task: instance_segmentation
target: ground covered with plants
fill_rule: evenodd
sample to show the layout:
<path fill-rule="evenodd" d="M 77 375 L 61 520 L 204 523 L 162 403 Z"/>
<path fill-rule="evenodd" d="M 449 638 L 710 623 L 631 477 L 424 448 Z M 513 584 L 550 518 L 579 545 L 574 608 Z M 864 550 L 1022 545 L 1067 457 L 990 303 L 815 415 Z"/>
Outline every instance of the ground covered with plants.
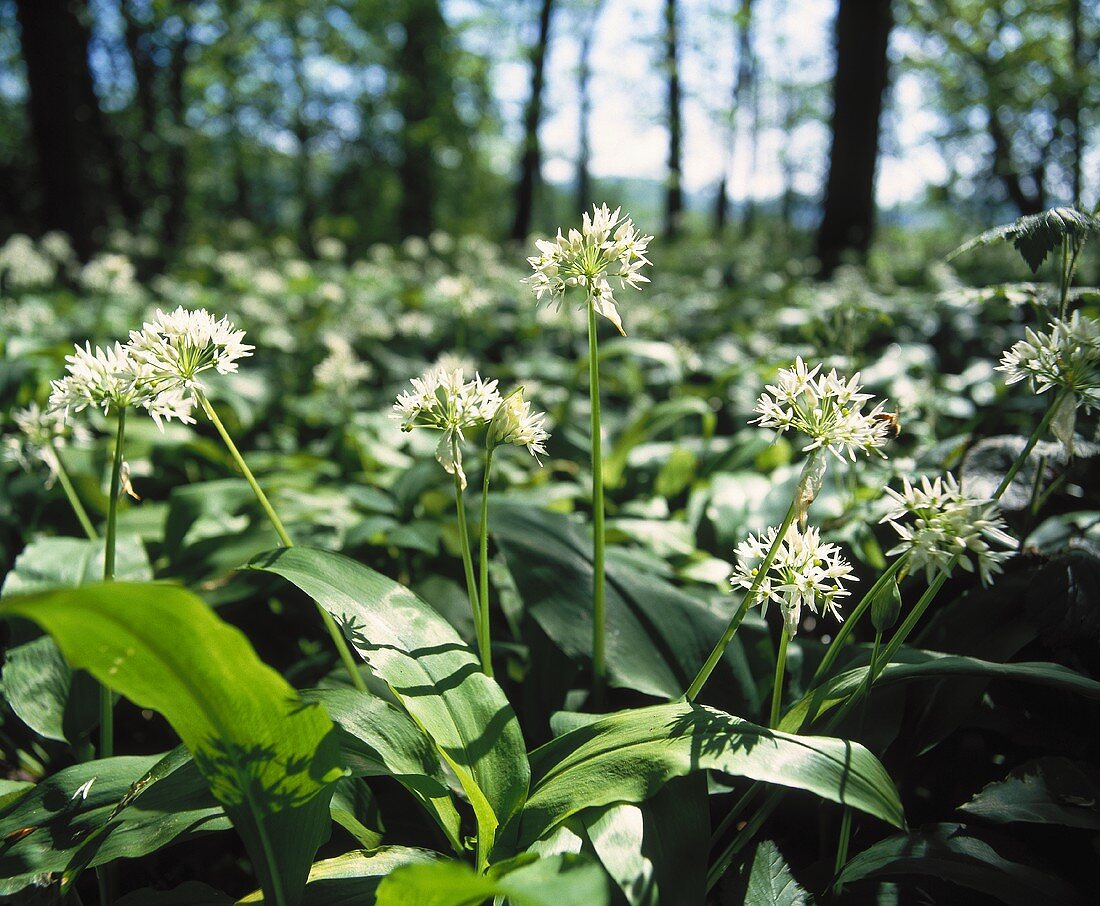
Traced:
<path fill-rule="evenodd" d="M 351 258 L 338 240 L 319 238 L 313 260 L 242 225 L 218 248 L 196 244 L 163 274 L 144 267 L 153 252 L 128 235 L 83 264 L 59 233 L 0 247 L 0 404 L 3 438 L 0 550 L 5 628 L 0 719 L 0 892 L 15 903 L 523 904 L 1088 903 L 1100 823 L 1100 648 L 1100 488 L 1095 484 L 1100 371 L 1097 217 L 1065 207 L 1026 217 L 976 238 L 884 239 L 866 268 L 841 268 L 823 283 L 762 237 L 741 243 L 658 245 L 622 211 L 597 206 L 529 248 L 437 233 Z"/>

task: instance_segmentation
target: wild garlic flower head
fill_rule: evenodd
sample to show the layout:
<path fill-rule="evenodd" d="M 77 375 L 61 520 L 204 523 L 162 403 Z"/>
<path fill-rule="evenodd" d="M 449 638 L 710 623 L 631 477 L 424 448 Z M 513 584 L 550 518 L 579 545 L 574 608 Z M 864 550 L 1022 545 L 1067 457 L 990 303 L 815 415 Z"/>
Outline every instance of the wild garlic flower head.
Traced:
<path fill-rule="evenodd" d="M 758 593 L 763 616 L 771 600 L 779 604 L 789 637 L 793 638 L 797 631 L 803 605 L 818 615 L 828 611 L 840 621 L 837 600 L 850 594 L 843 583 L 858 581 L 852 574 L 852 566 L 842 555 L 838 545 L 821 541 L 818 529 L 812 526 L 801 531 L 792 525 L 780 544 L 775 558 L 760 583 Z M 759 569 L 776 537 L 779 528 L 772 527 L 758 537 L 752 534 L 736 548 L 738 565 L 730 581 L 734 587 L 751 588 L 758 575 Z"/>
<path fill-rule="evenodd" d="M 14 462 L 27 471 L 31 471 L 40 463 L 45 464 L 48 470 L 47 486 L 51 485 L 58 471 L 57 450 L 66 446 L 71 438 L 82 443 L 90 438 L 90 432 L 82 425 L 70 426 L 63 412 L 40 409 L 37 403 L 31 403 L 27 408 L 14 411 L 12 415 L 17 430 L 4 438 L 3 452 L 4 458 Z"/>
<path fill-rule="evenodd" d="M 649 281 L 640 270 L 651 263 L 646 256 L 647 248 L 653 237 L 639 233 L 630 218 L 620 216 L 621 207 L 612 211 L 604 204 L 584 214 L 580 231 L 572 227 L 565 236 L 559 229 L 554 240 L 536 240 L 539 254 L 527 258 L 535 273 L 524 281 L 532 287 L 537 299 L 541 301 L 544 295 L 560 303 L 569 287 L 583 287 L 596 312 L 611 321 L 621 334 L 625 334 L 616 306 L 609 278 L 618 279 L 621 287 L 638 288 Z"/>
<path fill-rule="evenodd" d="M 867 453 L 873 451 L 886 458 L 881 451 L 889 436 L 888 417 L 881 402 L 867 413 L 862 410 L 872 395 L 861 392 L 858 373 L 850 379 L 841 378 L 834 369 L 826 375 L 820 374 L 821 365 L 809 369 L 799 356 L 792 367 L 780 371 L 775 384 L 766 386 L 754 409 L 759 416 L 750 422 L 775 430 L 781 434 L 793 429 L 809 437 L 811 441 L 802 450 L 827 449 L 842 460 L 846 455 L 854 462 L 856 451 Z"/>
<path fill-rule="evenodd" d="M 409 431 L 418 426 L 442 431 L 443 435 L 436 449 L 436 457 L 447 473 L 458 476 L 462 487 L 466 487 L 466 477 L 462 467 L 461 443 L 465 440 L 464 431 L 485 425 L 491 421 L 501 402 L 496 380 L 485 382 L 476 372 L 472 380 L 465 380 L 463 369 L 447 371 L 440 368 L 431 368 L 420 377 L 411 379 L 412 390 L 400 393 L 393 407 L 392 416 L 402 421 L 402 430 Z"/>
<path fill-rule="evenodd" d="M 179 387 L 195 395 L 205 387 L 197 375 L 212 368 L 221 374 L 235 373 L 238 369 L 237 360 L 250 355 L 254 347 L 243 342 L 245 331 L 239 330 L 225 317 L 217 319 L 205 309 L 189 310 L 181 306 L 170 314 L 158 309 L 152 321 L 145 323 L 140 331 L 131 331 L 128 349 L 133 358 L 149 370 L 158 382 L 167 387 Z"/>
<path fill-rule="evenodd" d="M 1005 525 L 996 503 L 992 500 L 967 497 L 952 473 L 931 480 L 923 476 L 916 487 L 905 477 L 901 493 L 886 487 L 886 492 L 896 505 L 881 521 L 890 523 L 900 536 L 902 542 L 887 552 L 889 556 L 907 553 L 911 570 L 924 569 L 929 582 L 958 555 L 961 567 L 973 573 L 976 565 L 983 586 L 990 584 L 993 575 L 1001 570 L 1001 564 L 1012 556 L 1018 542 L 1005 532 Z M 903 524 L 899 521 L 910 515 L 913 521 Z M 994 549 L 989 542 L 993 542 L 1004 549 Z"/>
<path fill-rule="evenodd" d="M 49 405 L 51 411 L 60 410 L 66 419 L 70 410 L 78 412 L 88 407 L 99 408 L 106 414 L 132 407 L 144 408 L 163 431 L 163 421 L 176 419 L 186 424 L 196 421 L 190 416 L 192 401 L 178 388 L 165 386 L 149 366 L 134 356 L 130 347 L 117 343 L 104 349 L 86 343 L 84 347 L 76 346 L 74 354 L 66 357 L 66 376 L 53 382 Z"/>
<path fill-rule="evenodd" d="M 522 385 L 502 400 L 490 423 L 487 442 L 490 449 L 500 444 L 512 444 L 518 446 L 525 446 L 541 465 L 540 455 L 546 455 L 545 443 L 549 440 L 549 432 L 545 429 L 546 414 L 542 412 L 531 412 L 531 402 L 524 399 L 524 389 Z"/>
<path fill-rule="evenodd" d="M 1011 385 L 1027 379 L 1035 393 L 1042 393 L 1053 388 L 1063 388 L 1070 391 L 1087 410 L 1100 406 L 1100 326 L 1095 319 L 1083 317 L 1078 310 L 1068 319 L 1057 319 L 1051 322 L 1049 332 L 1036 332 L 1028 327 L 1024 339 L 1019 341 L 1003 354 L 999 369 L 1007 374 L 1006 384 Z"/>
<path fill-rule="evenodd" d="M 342 334 L 328 333 L 322 339 L 329 353 L 313 370 L 314 380 L 318 387 L 340 396 L 346 396 L 352 392 L 362 383 L 372 377 L 374 370 L 370 364 L 359 359 L 351 343 Z"/>

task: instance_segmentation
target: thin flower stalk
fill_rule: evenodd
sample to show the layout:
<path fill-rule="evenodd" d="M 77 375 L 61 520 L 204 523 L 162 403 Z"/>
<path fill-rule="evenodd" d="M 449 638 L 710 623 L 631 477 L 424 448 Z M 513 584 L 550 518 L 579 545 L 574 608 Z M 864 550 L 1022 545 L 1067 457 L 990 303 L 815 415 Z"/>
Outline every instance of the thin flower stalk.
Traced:
<path fill-rule="evenodd" d="M 482 605 L 474 572 L 469 534 L 464 502 L 463 480 L 457 469 L 453 474 L 455 502 L 461 554 L 477 644 L 483 672 L 490 676 L 492 675 L 491 653 L 487 641 L 483 636 L 483 624 Z"/>
<path fill-rule="evenodd" d="M 283 546 L 288 548 L 294 545 L 280 518 L 256 479 L 202 388 L 193 388 L 194 397 L 215 428 L 237 466 L 245 478 L 276 532 Z M 321 605 L 315 605 L 355 688 L 366 693 L 367 688 L 349 648 L 347 642 L 332 616 Z"/>
<path fill-rule="evenodd" d="M 483 644 L 486 650 L 491 647 L 489 613 L 488 524 L 488 499 L 493 453 L 492 446 L 486 448 L 480 508 L 478 574 L 478 596 L 480 608 L 480 630 L 478 638 L 479 646 Z M 493 676 L 493 671 L 491 655 L 482 651 L 482 667 L 487 676 Z"/>
<path fill-rule="evenodd" d="M 126 424 L 126 408 L 122 407 L 117 410 L 117 428 L 113 455 L 105 536 L 103 581 L 114 581 L 116 566 L 117 510 L 119 498 L 122 492 L 121 485 Z M 108 758 L 114 754 L 113 739 L 113 693 L 105 686 L 100 686 L 99 693 L 100 727 L 100 737 L 99 758 Z"/>
<path fill-rule="evenodd" d="M 593 527 L 593 635 L 592 639 L 593 695 L 597 702 L 601 700 L 606 680 L 605 547 L 606 542 L 602 444 L 597 327 L 595 302 L 590 300 L 588 308 L 589 376 L 590 406 Z"/>
<path fill-rule="evenodd" d="M 61 459 L 59 452 L 56 448 L 51 446 L 52 455 L 56 464 L 56 474 L 59 482 L 87 538 L 92 541 L 97 541 L 99 536 L 77 492 L 66 467 Z"/>
<path fill-rule="evenodd" d="M 777 728 L 779 723 L 782 701 L 783 682 L 790 636 L 788 632 L 781 630 L 774 677 L 769 722 L 768 727 Z"/>

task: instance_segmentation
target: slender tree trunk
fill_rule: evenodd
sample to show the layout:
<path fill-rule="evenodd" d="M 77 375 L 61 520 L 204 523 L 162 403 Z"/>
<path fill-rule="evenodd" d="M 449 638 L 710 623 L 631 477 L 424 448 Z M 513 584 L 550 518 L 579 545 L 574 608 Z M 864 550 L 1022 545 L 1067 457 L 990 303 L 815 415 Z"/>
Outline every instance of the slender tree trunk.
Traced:
<path fill-rule="evenodd" d="M 396 65 L 398 83 L 397 104 L 403 119 L 400 141 L 402 154 L 398 170 L 402 193 L 398 214 L 398 226 L 402 235 L 427 236 L 434 227 L 438 174 L 434 156 L 434 137 L 431 120 L 439 108 L 439 89 L 448 77 L 445 58 L 446 26 L 438 0 L 405 0 L 403 22 L 405 41 L 397 56 Z"/>
<path fill-rule="evenodd" d="M 173 45 L 168 70 L 168 109 L 171 120 L 170 132 L 166 142 L 166 162 L 167 166 L 166 183 L 167 207 L 165 215 L 164 234 L 166 248 L 171 251 L 180 248 L 186 224 L 186 208 L 188 188 L 186 102 L 185 91 L 186 57 L 190 42 L 186 9 L 181 9 L 180 13 L 185 22 L 184 31 Z"/>
<path fill-rule="evenodd" d="M 715 200 L 714 219 L 715 234 L 722 235 L 728 222 L 729 206 L 729 180 L 734 168 L 739 127 L 742 121 L 741 108 L 747 91 L 753 83 L 755 70 L 752 40 L 752 12 L 753 0 L 738 0 L 738 7 L 734 17 L 735 24 L 734 35 L 736 59 L 736 69 L 731 96 L 730 120 L 727 137 L 726 159 Z"/>
<path fill-rule="evenodd" d="M 28 114 L 36 156 L 41 190 L 40 225 L 45 229 L 61 230 L 69 235 L 78 254 L 86 258 L 94 248 L 96 230 L 104 225 L 104 213 L 94 171 L 94 142 L 90 124 L 89 97 L 94 101 L 86 37 L 78 18 L 87 12 L 83 0 L 16 0 L 16 10 L 20 28 L 21 49 L 28 80 Z"/>
<path fill-rule="evenodd" d="M 590 128 L 591 106 L 590 88 L 591 72 L 591 55 L 596 23 L 602 8 L 602 0 L 598 1 L 593 9 L 584 11 L 589 14 L 582 26 L 579 56 L 578 75 L 579 117 L 578 121 L 579 143 L 575 184 L 575 210 L 583 211 L 592 203 L 591 192 L 590 159 Z"/>
<path fill-rule="evenodd" d="M 511 239 L 522 242 L 530 232 L 534 208 L 535 193 L 540 180 L 541 162 L 541 149 L 538 132 L 542 116 L 542 106 L 545 77 L 545 63 L 549 40 L 553 9 L 553 0 L 541 0 L 537 41 L 531 50 L 531 88 L 524 118 L 524 142 L 515 196 L 515 215 L 511 232 Z"/>
<path fill-rule="evenodd" d="M 796 90 L 792 82 L 788 80 L 782 87 L 782 114 L 784 137 L 783 146 L 780 154 L 783 185 L 781 199 L 781 221 L 785 231 L 789 234 L 792 230 L 795 198 L 794 179 L 796 170 L 794 157 L 791 151 L 794 130 L 797 122 L 796 100 Z"/>
<path fill-rule="evenodd" d="M 157 149 L 157 106 L 156 93 L 157 67 L 151 56 L 149 28 L 140 21 L 134 0 L 126 0 L 119 5 L 125 23 L 124 38 L 135 79 L 135 99 L 140 115 L 140 132 L 135 143 L 138 149 L 136 169 L 138 188 L 143 197 L 152 198 L 157 190 L 153 173 L 152 162 Z"/>
<path fill-rule="evenodd" d="M 832 135 L 823 219 L 817 232 L 816 253 L 821 263 L 822 276 L 831 275 L 847 251 L 864 256 L 872 239 L 875 217 L 874 187 L 879 145 L 880 119 L 888 77 L 888 45 L 893 19 L 891 0 L 839 0 L 835 29 L 836 65 L 833 87 Z"/>
<path fill-rule="evenodd" d="M 669 137 L 668 160 L 668 171 L 666 181 L 665 216 L 664 231 L 666 238 L 675 238 L 680 232 L 683 213 L 682 168 L 682 130 L 681 89 L 679 67 L 679 43 L 677 5 L 676 0 L 665 0 L 665 63 L 667 83 L 667 118 Z"/>
<path fill-rule="evenodd" d="M 292 38 L 291 68 L 297 95 L 297 102 L 293 118 L 293 130 L 298 146 L 298 152 L 295 163 L 296 189 L 298 200 L 298 243 L 304 254 L 311 257 L 315 255 L 313 226 L 316 214 L 312 182 L 311 134 L 305 110 L 309 97 L 309 86 L 305 71 L 304 51 L 298 23 L 294 16 L 287 19 L 287 26 Z"/>
<path fill-rule="evenodd" d="M 754 62 L 754 74 L 748 90 L 749 106 L 749 159 L 746 180 L 746 192 L 741 230 L 743 236 L 750 236 L 756 227 L 757 203 L 755 192 L 755 180 L 758 169 L 760 134 L 760 80 L 757 66 Z"/>
<path fill-rule="evenodd" d="M 1070 169 L 1071 169 L 1071 189 L 1074 205 L 1082 204 L 1082 164 L 1084 155 L 1085 139 L 1082 128 L 1080 93 L 1085 90 L 1084 73 L 1087 64 L 1082 31 L 1082 10 L 1080 0 L 1069 0 L 1068 6 L 1071 30 L 1070 43 L 1070 55 L 1072 79 L 1068 99 L 1068 116 L 1072 137 Z"/>

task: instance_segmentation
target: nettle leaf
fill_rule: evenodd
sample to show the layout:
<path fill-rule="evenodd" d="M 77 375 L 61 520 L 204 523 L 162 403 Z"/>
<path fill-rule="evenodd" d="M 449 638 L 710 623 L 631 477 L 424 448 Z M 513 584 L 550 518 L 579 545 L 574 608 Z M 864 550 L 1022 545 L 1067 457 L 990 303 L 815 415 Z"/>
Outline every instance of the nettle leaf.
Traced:
<path fill-rule="evenodd" d="M 1062 879 L 1033 867 L 1004 858 L 990 843 L 973 834 L 965 825 L 946 823 L 927 825 L 909 833 L 892 836 L 873 845 L 849 861 L 839 877 L 839 883 L 846 885 L 865 878 L 916 875 L 930 876 L 989 895 L 1010 906 L 1032 906 L 1037 903 L 1075 904 L 1085 902 L 1079 893 Z"/>
<path fill-rule="evenodd" d="M 1004 780 L 991 783 L 960 808 L 970 815 L 997 823 L 1025 822 L 1100 830 L 1100 772 L 1092 765 L 1057 756 L 1047 756 L 1030 761 L 1013 770 Z"/>
<path fill-rule="evenodd" d="M 214 800 L 203 777 L 191 761 L 151 788 L 129 809 L 110 820 L 118 805 L 162 758 L 155 756 L 122 756 L 88 762 L 69 767 L 30 787 L 0 810 L 0 838 L 6 841 L 0 852 L 0 893 L 11 894 L 23 889 L 44 874 L 66 872 L 79 853 L 83 864 L 98 865 L 120 858 L 135 858 L 198 835 L 228 829 L 231 825 L 220 805 Z"/>
<path fill-rule="evenodd" d="M 1089 236 L 1100 233 L 1100 219 L 1069 207 L 1057 207 L 1036 214 L 1026 215 L 1012 222 L 988 230 L 959 247 L 948 256 L 949 260 L 979 246 L 992 244 L 996 242 L 1011 242 L 1024 259 L 1033 273 L 1037 271 L 1051 251 L 1059 247 L 1065 238 L 1078 243 Z"/>
<path fill-rule="evenodd" d="M 0 607 L 0 614 L 34 620 L 51 634 L 72 666 L 85 670 L 138 705 L 161 712 L 191 752 L 198 767 L 244 839 L 262 883 L 277 904 L 296 902 L 305 881 L 312 855 L 329 830 L 328 804 L 334 780 L 343 775 L 333 725 L 319 705 L 306 705 L 280 675 L 262 662 L 241 632 L 218 618 L 199 598 L 181 588 L 166 585 L 110 583 L 5 600 Z"/>
<path fill-rule="evenodd" d="M 489 898 L 503 897 L 514 906 L 561 906 L 568 903 L 603 906 L 609 903 L 609 884 L 599 864 L 584 856 L 557 855 L 549 857 L 520 860 L 519 867 L 482 875 L 475 873 L 466 863 L 443 861 L 401 867 L 386 877 L 378 887 L 376 906 L 477 906 Z"/>
<path fill-rule="evenodd" d="M 98 725 L 98 693 L 86 674 L 74 673 L 51 638 L 30 624 L 20 623 L 13 627 L 11 645 L 6 652 L 2 674 L 4 696 L 16 715 L 36 733 L 44 738 L 76 744 Z M 79 538 L 44 537 L 33 540 L 17 557 L 13 568 L 5 578 L 0 598 L 64 588 L 72 588 L 102 580 L 105 542 Z M 116 540 L 116 577 L 120 580 L 143 581 L 152 579 L 152 569 L 144 546 L 138 536 L 122 535 Z"/>
<path fill-rule="evenodd" d="M 857 743 L 824 737 L 793 736 L 755 725 L 712 708 L 689 703 L 676 703 L 618 712 L 556 738 L 531 753 L 533 784 L 527 804 L 517 818 L 514 830 L 521 851 L 583 809 L 618 802 L 642 802 L 654 795 L 669 779 L 705 769 L 809 791 L 831 801 L 844 803 L 900 827 L 904 819 L 898 793 L 884 768 L 870 752 Z"/>
<path fill-rule="evenodd" d="M 268 571 L 288 579 L 333 615 L 351 644 L 379 677 L 389 684 L 403 707 L 433 740 L 439 751 L 456 774 L 477 816 L 483 854 L 489 851 L 497 829 L 515 813 L 526 797 L 530 774 L 523 739 L 516 717 L 501 688 L 480 671 L 479 661 L 444 618 L 409 589 L 343 555 L 297 546 L 260 555 L 248 567 Z"/>
<path fill-rule="evenodd" d="M 764 840 L 756 848 L 749 872 L 744 901 L 745 906 L 803 906 L 811 902 L 809 894 L 794 879 L 787 864 L 775 843 L 770 840 Z"/>

